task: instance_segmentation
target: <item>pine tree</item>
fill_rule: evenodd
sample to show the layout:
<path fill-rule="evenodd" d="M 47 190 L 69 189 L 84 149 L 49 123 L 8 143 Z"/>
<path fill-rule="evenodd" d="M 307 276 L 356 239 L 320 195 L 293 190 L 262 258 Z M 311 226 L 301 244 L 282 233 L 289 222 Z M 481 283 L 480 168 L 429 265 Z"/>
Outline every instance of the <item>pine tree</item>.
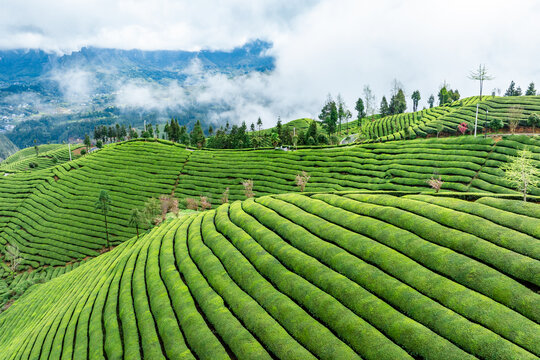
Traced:
<path fill-rule="evenodd" d="M 528 87 L 525 94 L 527 96 L 534 96 L 536 95 L 536 91 L 534 82 L 531 82 Z"/>
<path fill-rule="evenodd" d="M 199 120 L 197 120 L 191 133 L 190 136 L 191 146 L 196 146 L 200 149 L 201 148 L 205 145 L 206 141 L 206 139 L 203 132 L 201 124 Z"/>
<path fill-rule="evenodd" d="M 428 100 L 428 103 L 430 108 L 433 108 L 435 100 L 433 93 L 432 96 L 431 94 Z"/>
<path fill-rule="evenodd" d="M 417 89 L 416 91 L 414 91 L 411 97 L 411 98 L 413 101 L 413 112 L 416 112 L 418 108 L 418 104 L 421 99 L 420 93 Z"/>
<path fill-rule="evenodd" d="M 382 117 L 388 116 L 390 113 L 390 111 L 388 103 L 385 96 L 383 96 L 380 106 L 380 113 Z"/>
<path fill-rule="evenodd" d="M 363 98 L 358 98 L 355 105 L 355 109 L 357 112 L 357 119 L 360 120 L 366 116 L 366 114 L 363 100 L 361 99 Z"/>

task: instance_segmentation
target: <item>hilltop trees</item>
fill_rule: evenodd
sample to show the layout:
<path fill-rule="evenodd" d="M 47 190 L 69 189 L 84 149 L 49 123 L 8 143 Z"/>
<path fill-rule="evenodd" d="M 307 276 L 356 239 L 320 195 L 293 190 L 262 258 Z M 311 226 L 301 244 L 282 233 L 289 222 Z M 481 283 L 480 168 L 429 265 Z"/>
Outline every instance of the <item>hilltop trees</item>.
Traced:
<path fill-rule="evenodd" d="M 382 118 L 383 117 L 390 115 L 390 111 L 389 106 L 387 100 L 385 96 L 383 96 L 381 102 L 379 111 Z"/>
<path fill-rule="evenodd" d="M 421 99 L 420 93 L 419 90 L 417 90 L 413 92 L 411 98 L 413 101 L 413 112 L 416 112 L 418 108 L 418 104 Z"/>
<path fill-rule="evenodd" d="M 366 116 L 366 114 L 363 100 L 361 99 L 363 98 L 358 98 L 355 105 L 355 109 L 357 112 L 357 119 L 360 120 Z"/>
<path fill-rule="evenodd" d="M 108 230 L 108 226 L 107 215 L 111 208 L 112 201 L 107 191 L 105 190 L 101 190 L 99 197 L 95 204 L 95 209 L 97 210 L 101 210 L 104 216 L 106 236 L 106 240 L 107 248 L 110 249 L 109 235 Z"/>
<path fill-rule="evenodd" d="M 108 126 L 102 125 L 94 127 L 94 132 L 93 136 L 96 141 L 100 139 L 103 143 L 117 141 L 122 141 L 128 134 L 125 125 L 116 124 L 115 126 Z M 130 129 L 129 136 L 131 138 L 137 138 L 138 136 L 137 132 L 133 129 L 130 124 L 129 131 Z"/>
<path fill-rule="evenodd" d="M 460 96 L 460 95 L 458 90 L 447 89 L 448 85 L 447 84 L 443 84 L 443 85 L 439 91 L 438 96 L 439 102 L 439 106 L 442 106 L 451 102 L 459 100 Z"/>
<path fill-rule="evenodd" d="M 258 117 L 257 124 L 258 130 L 258 134 L 260 138 L 261 135 L 261 129 L 263 124 L 261 119 L 262 118 Z"/>
<path fill-rule="evenodd" d="M 203 132 L 201 124 L 199 120 L 197 120 L 193 129 L 190 135 L 190 141 L 192 146 L 196 146 L 200 149 L 201 148 L 205 145 L 206 141 L 206 139 Z M 244 125 L 245 127 L 245 122 Z"/>
<path fill-rule="evenodd" d="M 433 93 L 432 96 L 431 94 L 428 100 L 428 103 L 430 108 L 433 108 L 435 100 Z"/>
<path fill-rule="evenodd" d="M 406 111 L 406 103 L 405 96 L 403 91 L 400 87 L 396 93 L 392 95 L 389 106 L 389 111 L 391 115 L 400 114 Z"/>
<path fill-rule="evenodd" d="M 331 96 L 329 95 L 327 100 L 320 113 L 319 118 L 322 122 L 323 125 L 329 134 L 335 133 L 337 125 L 338 117 L 338 111 L 337 107 L 336 102 L 332 100 Z"/>
<path fill-rule="evenodd" d="M 375 97 L 369 85 L 365 85 L 363 89 L 364 100 L 365 102 L 366 116 L 373 115 L 375 111 L 375 105 L 376 107 L 375 101 Z"/>
<path fill-rule="evenodd" d="M 520 96 L 522 95 L 522 91 L 520 87 L 518 86 L 516 89 L 516 85 L 514 81 L 511 81 L 511 82 L 507 90 L 506 91 L 504 96 Z"/>
<path fill-rule="evenodd" d="M 531 187 L 537 187 L 539 182 L 540 172 L 532 161 L 532 154 L 529 150 L 526 149 L 518 151 L 518 156 L 514 158 L 514 160 L 509 163 L 505 164 L 500 168 L 506 172 L 504 178 L 513 185 L 519 191 L 523 193 L 523 201 L 527 202 L 527 194 Z"/>
<path fill-rule="evenodd" d="M 531 82 L 528 87 L 525 94 L 527 96 L 534 96 L 536 95 L 536 91 L 534 82 Z"/>

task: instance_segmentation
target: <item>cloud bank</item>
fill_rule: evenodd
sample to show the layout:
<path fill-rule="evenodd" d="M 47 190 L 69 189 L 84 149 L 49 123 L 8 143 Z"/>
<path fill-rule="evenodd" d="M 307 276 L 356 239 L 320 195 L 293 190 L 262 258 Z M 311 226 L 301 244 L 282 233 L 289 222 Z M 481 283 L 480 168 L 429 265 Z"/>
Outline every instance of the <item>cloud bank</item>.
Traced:
<path fill-rule="evenodd" d="M 336 95 L 340 92 L 351 109 L 365 85 L 370 85 L 379 103 L 382 95 L 389 96 L 392 80 L 397 78 L 404 86 L 408 98 L 417 88 L 421 93 L 420 107 L 426 106 L 429 95 L 435 93 L 444 80 L 466 97 L 477 94 L 477 84 L 467 78 L 468 73 L 482 62 L 496 78 L 486 84 L 486 91 L 496 88 L 505 89 L 512 79 L 524 89 L 532 80 L 540 86 L 540 44 L 537 40 L 537 20 L 540 15 L 540 3 L 535 0 L 512 2 L 493 0 L 438 2 L 423 0 L 400 1 L 394 0 L 368 1 L 364 0 L 274 1 L 233 0 L 224 5 L 213 1 L 124 0 L 112 2 L 103 0 L 87 1 L 50 1 L 26 0 L 15 2 L 0 0 L 3 10 L 0 14 L 0 48 L 40 47 L 53 51 L 69 51 L 88 45 L 104 47 L 152 49 L 230 49 L 256 37 L 274 42 L 271 53 L 276 59 L 276 69 L 270 74 L 253 73 L 234 78 L 218 74 L 204 74 L 194 65 L 188 70 L 190 79 L 199 86 L 183 87 L 174 81 L 159 85 L 136 80 L 118 84 L 117 103 L 126 106 L 140 106 L 160 109 L 176 105 L 183 106 L 194 101 L 203 104 L 229 104 L 229 110 L 209 114 L 216 123 L 226 118 L 250 123 L 260 115 L 267 125 L 272 125 L 278 116 L 287 119 L 317 115 L 328 93 Z M 91 74 L 73 73 L 73 82 L 92 87 Z M 76 99 L 78 86 L 64 89 Z"/>

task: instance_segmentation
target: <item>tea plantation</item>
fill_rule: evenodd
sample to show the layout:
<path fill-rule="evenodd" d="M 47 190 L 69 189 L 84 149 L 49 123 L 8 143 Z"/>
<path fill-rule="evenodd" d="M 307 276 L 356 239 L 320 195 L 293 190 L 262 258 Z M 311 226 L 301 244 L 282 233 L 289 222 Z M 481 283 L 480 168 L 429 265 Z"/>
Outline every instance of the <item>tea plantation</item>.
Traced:
<path fill-rule="evenodd" d="M 135 235 L 135 228 L 128 226 L 131 209 L 142 207 L 149 198 L 172 193 L 183 205 L 185 198 L 207 196 L 213 205 L 219 205 L 222 194 L 228 187 L 230 201 L 245 199 L 242 180 L 253 179 L 255 196 L 294 192 L 298 192 L 294 177 L 301 171 L 307 171 L 311 177 L 305 191 L 314 192 L 365 190 L 385 190 L 417 192 L 433 191 L 426 182 L 433 176 L 441 176 L 443 182 L 442 191 L 506 193 L 518 194 L 501 176 L 504 172 L 499 168 L 526 145 L 534 154 L 536 162 L 540 168 L 540 141 L 522 136 L 513 136 L 497 142 L 490 139 L 468 137 L 388 142 L 345 147 L 309 149 L 288 152 L 272 150 L 213 150 L 190 151 L 179 145 L 163 141 L 131 141 L 108 146 L 104 149 L 76 160 L 46 169 L 0 177 L 0 249 L 9 243 L 17 245 L 24 255 L 22 265 L 36 268 L 45 265 L 62 265 L 67 262 L 94 255 L 105 246 L 105 232 L 103 215 L 95 210 L 95 203 L 101 189 L 108 190 L 114 203 L 109 218 L 109 231 L 112 243 L 118 244 Z M 540 189 L 532 188 L 531 195 L 540 195 Z"/>
<path fill-rule="evenodd" d="M 16 245 L 21 253 L 21 271 L 13 277 L 2 267 L 0 271 L 0 359 L 181 359 L 265 359 L 354 358 L 377 359 L 538 359 L 540 349 L 540 189 L 532 188 L 529 202 L 520 201 L 521 196 L 504 178 L 500 168 L 526 147 L 533 153 L 533 164 L 540 168 L 540 139 L 524 136 L 506 136 L 499 140 L 465 137 L 407 140 L 334 147 L 305 148 L 294 151 L 264 150 L 194 150 L 166 141 L 127 140 L 73 160 L 31 169 L 17 169 L 0 178 L 0 250 L 5 253 L 8 245 Z M 184 206 L 187 198 L 209 197 L 213 210 L 172 217 L 153 229 L 142 229 L 140 238 L 129 222 L 132 209 L 141 209 L 149 198 L 171 194 Z M 104 217 L 94 206 L 101 190 L 107 190 L 112 201 L 107 224 L 114 250 L 100 254 L 106 245 Z M 294 178 L 304 170 L 311 176 L 302 194 Z M 445 182 L 437 195 L 426 181 L 436 176 Z M 242 181 L 252 179 L 255 198 L 247 199 Z M 220 205 L 222 194 L 228 190 L 230 203 Z M 2 167 L 25 161 L 14 158 Z"/>
<path fill-rule="evenodd" d="M 520 201 L 486 196 L 473 202 L 445 196 L 417 195 L 398 196 L 353 192 L 345 194 L 288 194 L 262 197 L 223 205 L 214 210 L 170 220 L 138 239 L 134 238 L 62 276 L 32 288 L 0 316 L 0 359 L 70 358 L 147 359 L 199 358 L 204 359 L 338 358 L 393 359 L 401 358 L 452 359 L 536 359 L 540 354 L 540 227 L 538 210 L 525 216 Z"/>
<path fill-rule="evenodd" d="M 469 132 L 474 130 L 477 103 L 479 108 L 478 123 L 478 132 L 483 133 L 485 125 L 494 119 L 500 119 L 504 125 L 508 126 L 510 112 L 514 109 L 520 126 L 527 126 L 527 119 L 532 112 L 540 113 L 540 96 L 522 96 L 500 97 L 486 96 L 480 101 L 480 97 L 472 97 L 463 99 L 444 106 L 435 107 L 412 113 L 406 113 L 389 116 L 368 123 L 366 127 L 366 134 L 369 139 L 381 141 L 397 140 L 418 137 L 425 137 L 429 134 L 434 135 L 439 131 L 452 135 L 456 135 L 458 125 L 464 122 L 468 123 Z"/>
<path fill-rule="evenodd" d="M 4 173 L 12 173 L 26 171 L 31 171 L 35 169 L 42 169 L 52 167 L 70 160 L 68 145 L 56 144 L 46 144 L 38 146 L 38 155 L 33 147 L 24 149 L 15 153 L 0 163 L 0 175 Z M 80 158 L 80 151 L 76 151 L 84 147 L 82 144 L 76 144 L 71 146 L 72 155 L 72 159 Z"/>

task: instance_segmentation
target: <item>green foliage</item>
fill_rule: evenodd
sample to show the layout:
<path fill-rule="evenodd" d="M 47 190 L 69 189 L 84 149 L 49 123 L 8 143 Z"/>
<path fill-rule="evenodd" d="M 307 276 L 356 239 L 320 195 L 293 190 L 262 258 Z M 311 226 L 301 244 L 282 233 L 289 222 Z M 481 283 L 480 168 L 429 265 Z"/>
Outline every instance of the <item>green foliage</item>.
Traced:
<path fill-rule="evenodd" d="M 505 179 L 515 187 L 519 191 L 523 194 L 523 200 L 526 201 L 528 192 L 529 192 L 531 187 L 537 187 L 540 181 L 540 171 L 536 166 L 532 159 L 534 155 L 529 151 L 525 149 L 518 151 L 517 156 L 508 163 L 501 166 L 501 168 L 504 172 Z"/>
<path fill-rule="evenodd" d="M 525 94 L 527 96 L 536 96 L 536 91 L 534 82 L 531 82 L 528 87 Z"/>
<path fill-rule="evenodd" d="M 526 213 L 509 200 L 486 196 L 479 200 L 425 195 L 389 195 L 350 191 L 345 194 L 285 194 L 233 202 L 208 211 L 175 218 L 79 266 L 72 270 L 58 266 L 19 275 L 11 283 L 0 280 L 0 302 L 25 293 L 0 316 L 0 353 L 53 358 L 145 358 L 256 359 L 289 358 L 391 359 L 398 358 L 469 359 L 534 359 L 540 355 L 540 297 L 531 288 L 539 282 L 540 256 L 537 240 L 540 217 L 534 218 L 533 203 L 526 204 Z M 240 158 L 245 172 L 249 173 L 247 154 L 262 154 L 288 160 L 279 167 L 297 176 L 300 170 L 282 165 L 308 160 L 315 164 L 332 163 L 331 168 L 345 163 L 351 172 L 355 163 L 371 166 L 372 176 L 377 172 L 374 160 L 386 162 L 390 150 L 403 154 L 401 166 L 425 153 L 440 162 L 450 153 L 479 166 L 456 169 L 467 183 L 487 160 L 471 154 L 496 154 L 488 161 L 495 161 L 503 153 L 489 152 L 492 142 L 482 139 L 404 141 L 393 147 L 388 144 L 372 144 L 352 149 L 322 149 L 300 155 L 271 151 L 203 151 L 192 153 L 189 159 L 209 154 L 218 166 L 220 161 Z M 302 163 L 310 172 L 310 190 L 319 189 L 322 177 L 326 183 L 338 174 Z M 412 167 L 388 167 L 391 176 L 430 170 L 424 161 Z M 33 286 L 34 279 L 49 279 L 63 272 L 56 280 Z M 517 145 L 503 139 L 503 146 L 514 152 Z M 231 161 L 219 170 L 226 179 Z M 271 166 L 261 156 L 259 168 Z M 288 178 L 282 180 L 292 188 L 296 185 Z M 122 197 L 115 195 L 115 202 L 122 203 Z M 143 142 L 131 142 L 135 149 Z M 184 168 L 182 178 L 192 170 Z M 425 185 L 423 174 L 417 180 Z M 362 161 L 351 161 L 362 154 Z M 93 156 L 79 161 L 90 162 Z"/>
<path fill-rule="evenodd" d="M 531 114 L 527 119 L 527 124 L 533 127 L 533 133 L 535 133 L 535 127 L 540 126 L 540 115 L 537 113 L 531 113 Z"/>
<path fill-rule="evenodd" d="M 206 143 L 206 139 L 203 132 L 202 127 L 199 120 L 198 119 L 190 135 L 190 137 L 191 145 L 200 148 L 204 147 L 205 143 Z M 245 128 L 245 122 L 241 125 Z"/>

